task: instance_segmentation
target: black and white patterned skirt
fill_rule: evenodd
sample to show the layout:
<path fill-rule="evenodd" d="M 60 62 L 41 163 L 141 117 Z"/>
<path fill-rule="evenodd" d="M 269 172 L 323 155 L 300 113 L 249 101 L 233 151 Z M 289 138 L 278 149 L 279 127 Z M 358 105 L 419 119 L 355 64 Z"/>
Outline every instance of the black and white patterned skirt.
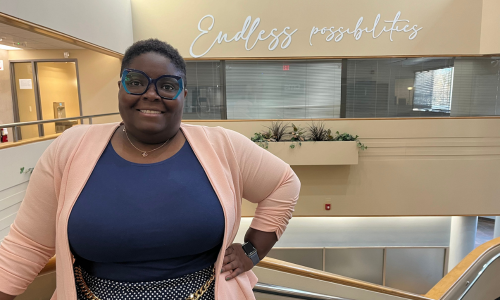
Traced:
<path fill-rule="evenodd" d="M 95 296 L 102 300 L 126 300 L 145 299 L 158 300 L 162 299 L 177 300 L 183 300 L 203 286 L 210 278 L 213 272 L 212 266 L 205 269 L 177 278 L 163 280 L 159 281 L 141 282 L 119 282 L 100 278 L 90 275 L 81 268 L 84 281 Z M 215 286 L 215 281 L 213 281 L 208 289 L 199 300 L 215 300 L 214 290 Z M 87 300 L 89 299 L 83 292 L 78 282 L 76 282 L 77 294 L 78 300 Z"/>

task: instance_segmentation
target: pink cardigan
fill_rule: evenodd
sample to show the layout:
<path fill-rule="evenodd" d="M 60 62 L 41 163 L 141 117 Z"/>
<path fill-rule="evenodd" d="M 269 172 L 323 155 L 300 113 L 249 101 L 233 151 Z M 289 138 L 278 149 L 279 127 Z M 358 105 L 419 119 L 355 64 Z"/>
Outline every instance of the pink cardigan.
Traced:
<path fill-rule="evenodd" d="M 57 289 L 52 299 L 77 300 L 72 266 L 73 260 L 68 241 L 67 226 L 71 210 L 99 158 L 119 124 L 110 124 L 77 126 L 66 131 L 51 144 L 39 160 L 32 175 L 26 194 L 16 218 L 8 234 L 0 246 L 0 291 L 13 295 L 21 294 L 33 280 L 53 255 L 57 255 Z M 281 160 L 255 144 L 239 133 L 219 127 L 207 127 L 182 124 L 181 129 L 189 142 L 205 171 L 222 205 L 225 217 L 225 231 L 223 245 L 216 262 L 216 270 L 221 270 L 224 251 L 233 241 L 238 230 L 241 216 L 241 199 L 244 198 L 258 205 L 251 227 L 263 231 L 276 233 L 279 238 L 285 230 L 297 200 L 300 188 L 300 182 L 290 167 Z M 216 284 L 215 291 L 217 300 L 255 299 L 252 289 L 258 280 L 253 272 L 249 271 L 230 281 L 225 281 L 223 275 L 216 272 Z"/>

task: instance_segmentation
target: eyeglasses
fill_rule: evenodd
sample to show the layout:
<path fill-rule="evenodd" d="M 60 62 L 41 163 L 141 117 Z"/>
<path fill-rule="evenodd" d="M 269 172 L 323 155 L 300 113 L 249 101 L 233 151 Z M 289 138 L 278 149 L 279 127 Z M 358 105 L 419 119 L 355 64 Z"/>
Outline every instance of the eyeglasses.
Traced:
<path fill-rule="evenodd" d="M 173 75 L 163 75 L 155 79 L 151 78 L 142 71 L 133 69 L 124 69 L 121 81 L 126 93 L 134 95 L 143 95 L 148 89 L 151 83 L 154 85 L 157 93 L 162 99 L 175 100 L 184 89 L 182 77 Z"/>

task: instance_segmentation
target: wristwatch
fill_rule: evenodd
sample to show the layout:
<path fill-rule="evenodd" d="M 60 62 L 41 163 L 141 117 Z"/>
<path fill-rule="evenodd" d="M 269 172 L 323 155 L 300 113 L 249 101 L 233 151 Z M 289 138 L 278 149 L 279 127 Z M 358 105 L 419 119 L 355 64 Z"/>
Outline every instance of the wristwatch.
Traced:
<path fill-rule="evenodd" d="M 251 242 L 247 242 L 246 243 L 242 245 L 242 247 L 247 256 L 251 259 L 254 265 L 255 266 L 260 260 L 257 251 Z"/>

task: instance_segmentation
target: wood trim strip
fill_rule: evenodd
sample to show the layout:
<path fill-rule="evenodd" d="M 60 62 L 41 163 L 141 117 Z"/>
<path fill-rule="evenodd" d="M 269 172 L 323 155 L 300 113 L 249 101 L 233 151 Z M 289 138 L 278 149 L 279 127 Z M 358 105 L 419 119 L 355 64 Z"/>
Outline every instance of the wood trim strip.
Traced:
<path fill-rule="evenodd" d="M 54 255 L 48 262 L 43 269 L 39 272 L 38 276 L 44 275 L 48 273 L 55 272 L 56 270 L 56 258 Z"/>
<path fill-rule="evenodd" d="M 0 23 L 3 23 L 35 33 L 39 34 L 81 47 L 107 55 L 121 59 L 123 58 L 123 54 L 97 45 L 74 37 L 52 29 L 27 21 L 0 12 Z"/>
<path fill-rule="evenodd" d="M 437 283 L 425 296 L 431 299 L 438 300 L 443 298 L 443 297 L 449 290 L 455 286 L 459 279 L 461 279 L 470 268 L 475 264 L 488 252 L 500 246 L 500 237 L 489 241 L 479 246 L 471 252 L 454 268 Z"/>
<path fill-rule="evenodd" d="M 429 298 L 423 296 L 386 287 L 357 280 L 310 268 L 275 259 L 266 257 L 256 266 L 288 273 L 329 282 L 366 290 L 388 295 L 397 296 L 405 299 L 420 300 L 429 300 Z"/>
<path fill-rule="evenodd" d="M 485 116 L 481 117 L 424 117 L 402 118 L 337 118 L 315 119 L 245 119 L 223 120 L 213 120 L 215 119 L 201 120 L 196 119 L 194 120 L 181 120 L 185 123 L 195 123 L 202 122 L 206 123 L 215 122 L 261 122 L 266 121 L 270 122 L 275 121 L 291 122 L 308 121 L 352 121 L 356 120 L 363 121 L 387 121 L 416 120 L 486 120 L 493 119 L 495 120 L 500 119 L 500 116 Z"/>
<path fill-rule="evenodd" d="M 44 141 L 57 138 L 61 133 L 57 133 L 59 134 L 49 135 L 47 136 L 30 139 L 23 140 L 16 142 L 12 142 L 4 143 L 0 144 L 0 150 L 6 149 L 8 148 L 20 146 L 38 142 Z"/>
<path fill-rule="evenodd" d="M 351 215 L 346 215 L 340 214 L 342 215 L 331 213 L 333 214 L 327 215 L 328 214 L 308 215 L 293 215 L 293 218 L 304 217 L 316 218 L 317 217 L 439 217 L 462 216 L 467 216 L 476 217 L 478 216 L 477 212 L 476 214 L 453 214 L 449 215 L 437 214 L 435 215 L 431 214 L 421 215 L 423 214 L 409 215 L 365 215 L 361 214 Z M 480 216 L 498 216 L 498 213 L 494 214 L 482 214 L 481 212 Z M 242 215 L 241 217 L 249 218 L 253 218 L 255 216 L 253 215 Z M 296 166 L 299 167 L 303 167 L 301 166 Z M 334 167 L 336 166 L 331 166 Z"/>
<path fill-rule="evenodd" d="M 204 57 L 200 58 L 186 57 L 183 59 L 186 61 L 210 61 L 225 60 L 229 61 L 234 60 L 298 60 L 306 60 L 315 59 L 330 60 L 353 59 L 367 59 L 386 58 L 384 59 L 393 58 L 443 58 L 466 57 L 493 57 L 499 55 L 494 53 L 492 54 L 448 54 L 406 55 L 391 55 L 369 56 L 308 56 L 286 57 Z"/>

